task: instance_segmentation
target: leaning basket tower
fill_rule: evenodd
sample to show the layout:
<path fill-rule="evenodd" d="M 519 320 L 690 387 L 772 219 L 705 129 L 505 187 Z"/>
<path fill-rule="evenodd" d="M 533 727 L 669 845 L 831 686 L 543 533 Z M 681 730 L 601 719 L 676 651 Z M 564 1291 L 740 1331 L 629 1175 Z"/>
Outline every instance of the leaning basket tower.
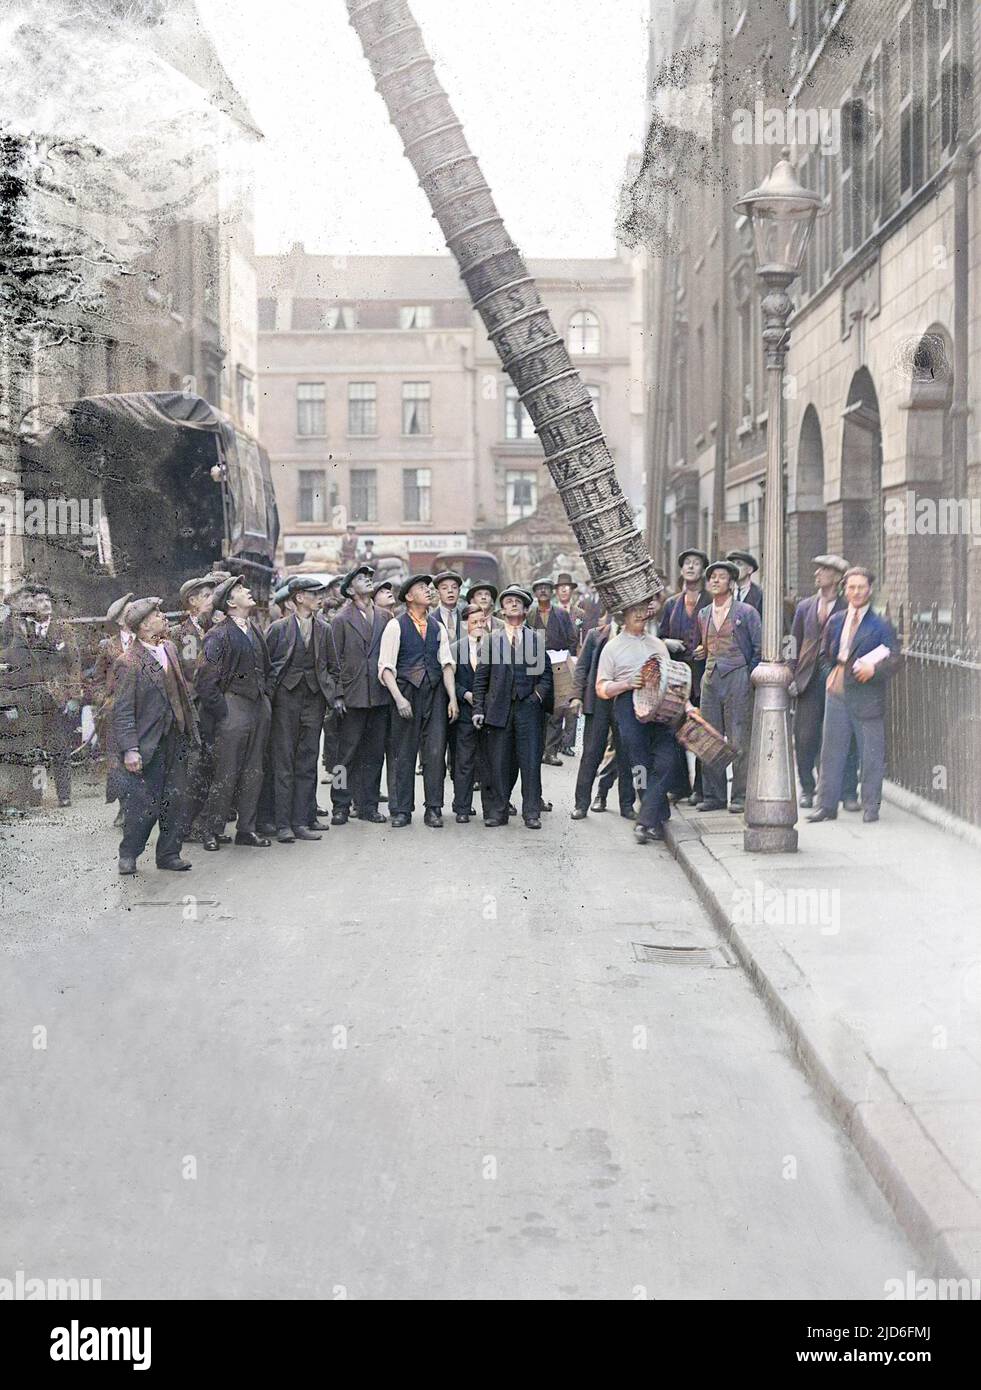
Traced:
<path fill-rule="evenodd" d="M 511 241 L 432 62 L 406 0 L 347 0 L 350 20 L 359 37 L 379 90 L 457 264 L 471 299 L 542 443 L 547 467 L 558 490 L 592 580 L 611 612 L 648 599 L 664 588 L 616 476 L 613 459 L 587 392 L 516 245 Z"/>

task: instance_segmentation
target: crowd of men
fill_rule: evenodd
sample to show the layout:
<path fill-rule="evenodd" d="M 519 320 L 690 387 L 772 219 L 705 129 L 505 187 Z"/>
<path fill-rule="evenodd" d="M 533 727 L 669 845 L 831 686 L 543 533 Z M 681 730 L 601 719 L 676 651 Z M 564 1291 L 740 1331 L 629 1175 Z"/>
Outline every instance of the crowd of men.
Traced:
<path fill-rule="evenodd" d="M 408 828 L 420 802 L 426 827 L 442 827 L 447 778 L 456 823 L 475 818 L 475 791 L 485 826 L 498 828 L 520 813 L 525 827 L 536 831 L 552 805 L 543 798 L 541 768 L 575 756 L 580 716 L 583 736 L 572 818 L 603 810 L 615 782 L 619 808 L 640 843 L 661 839 L 672 801 L 687 798 L 701 811 L 744 810 L 753 697 L 751 675 L 761 658 L 761 597 L 754 556 L 737 550 L 714 562 L 694 548 L 679 556 L 679 590 L 609 615 L 565 572 L 503 589 L 483 580 L 469 583 L 452 570 L 375 584 L 372 565 L 363 560 L 338 579 L 295 575 L 275 591 L 265 626 L 246 578 L 220 570 L 187 580 L 180 589 L 181 616 L 170 622 L 158 597 L 120 596 L 109 608 L 95 660 L 84 671 L 70 626 L 54 617 L 49 592 L 27 584 L 9 598 L 11 613 L 0 631 L 0 758 L 15 775 L 14 805 L 37 804 L 50 765 L 60 805 L 70 805 L 71 752 L 81 710 L 89 709 L 106 763 L 106 801 L 118 804 L 119 873 L 132 875 L 156 825 L 156 867 L 187 872 L 184 844 L 199 843 L 205 852 L 312 841 L 353 819 Z M 820 803 L 810 820 L 833 820 L 841 803 L 877 820 L 884 765 L 884 691 L 899 656 L 892 625 L 871 610 L 872 576 L 832 554 L 815 557 L 815 594 L 797 606 L 786 645 L 796 694 L 795 739 L 802 806 L 813 808 L 820 766 Z M 686 755 L 668 724 L 638 720 L 633 699 L 649 656 L 691 668 L 691 702 L 736 750 L 731 774 Z M 331 806 L 317 805 L 321 763 Z"/>

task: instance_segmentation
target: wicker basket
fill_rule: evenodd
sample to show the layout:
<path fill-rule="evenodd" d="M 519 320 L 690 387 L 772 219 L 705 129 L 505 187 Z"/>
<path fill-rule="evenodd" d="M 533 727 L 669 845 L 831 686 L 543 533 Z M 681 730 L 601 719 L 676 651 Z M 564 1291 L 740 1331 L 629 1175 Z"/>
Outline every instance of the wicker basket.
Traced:
<path fill-rule="evenodd" d="M 397 28 L 394 21 L 378 28 L 379 37 L 373 41 L 371 51 L 368 55 L 369 63 L 377 82 L 397 68 L 429 57 L 420 33 L 412 33 L 411 29 Z"/>
<path fill-rule="evenodd" d="M 358 27 L 363 36 L 365 43 L 372 44 L 382 35 L 413 22 L 407 0 L 347 0 L 347 6 L 350 18 L 357 19 Z"/>
<path fill-rule="evenodd" d="M 520 252 L 511 245 L 506 250 L 471 263 L 460 270 L 471 298 L 475 302 L 517 279 L 527 276 L 528 272 Z"/>
<path fill-rule="evenodd" d="M 462 264 L 466 265 L 487 255 L 508 249 L 511 244 L 507 233 L 500 218 L 492 214 L 490 220 L 481 225 L 471 224 L 469 230 L 456 232 L 446 238 L 451 250 L 459 259 Z"/>
<path fill-rule="evenodd" d="M 570 367 L 567 372 L 537 387 L 532 387 L 522 395 L 522 401 L 537 429 L 554 418 L 564 416 L 568 411 L 592 404 L 590 396 L 577 371 Z"/>
<path fill-rule="evenodd" d="M 452 238 L 463 228 L 498 215 L 491 193 L 488 189 L 479 189 L 462 194 L 451 195 L 447 201 L 434 200 L 436 216 L 444 233 L 448 240 Z"/>
<path fill-rule="evenodd" d="M 414 63 L 391 74 L 379 78 L 377 84 L 379 92 L 387 102 L 391 100 L 400 107 L 404 106 L 413 101 L 443 92 L 431 61 L 428 57 L 418 58 Z"/>
<path fill-rule="evenodd" d="M 623 498 L 603 510 L 582 515 L 570 520 L 580 541 L 587 544 L 592 548 L 614 539 L 621 539 L 632 533 L 636 528 L 633 507 L 626 499 Z"/>
<path fill-rule="evenodd" d="M 406 111 L 405 118 L 406 136 L 411 140 L 424 136 L 427 131 L 439 129 L 452 122 L 454 118 L 453 108 L 444 93 L 428 95 L 424 100 L 410 104 Z"/>
<path fill-rule="evenodd" d="M 520 394 L 571 366 L 562 338 L 556 335 L 553 339 L 519 358 L 513 363 L 509 373 L 512 381 Z"/>
<path fill-rule="evenodd" d="M 546 465 L 555 484 L 564 498 L 567 490 L 578 484 L 584 484 L 604 474 L 613 474 L 615 479 L 614 461 L 605 440 L 600 434 L 592 440 L 572 448 L 556 457 L 546 458 Z M 579 507 L 580 512 L 586 508 Z"/>
<path fill-rule="evenodd" d="M 464 189 L 472 189 L 483 186 L 483 177 L 478 163 L 473 156 L 466 156 L 441 167 L 437 167 L 421 178 L 420 185 L 433 205 L 448 194 Z"/>
<path fill-rule="evenodd" d="M 450 160 L 470 154 L 462 129 L 458 124 L 444 130 L 434 133 L 424 140 L 406 147 L 406 154 L 420 178 L 428 171 Z"/>
<path fill-rule="evenodd" d="M 540 435 L 545 453 L 549 456 L 600 435 L 601 431 L 591 403 L 587 397 L 586 403 L 559 420 L 553 422 L 543 428 Z"/>
<path fill-rule="evenodd" d="M 603 471 L 586 477 L 577 482 L 560 487 L 560 493 L 570 522 L 574 523 L 579 517 L 596 513 L 614 505 L 620 505 L 623 500 L 621 489 L 612 465 L 607 463 Z"/>
<path fill-rule="evenodd" d="M 734 746 L 698 712 L 689 712 L 676 732 L 676 736 L 680 744 L 703 762 L 715 768 L 723 768 L 735 760 L 736 754 Z"/>

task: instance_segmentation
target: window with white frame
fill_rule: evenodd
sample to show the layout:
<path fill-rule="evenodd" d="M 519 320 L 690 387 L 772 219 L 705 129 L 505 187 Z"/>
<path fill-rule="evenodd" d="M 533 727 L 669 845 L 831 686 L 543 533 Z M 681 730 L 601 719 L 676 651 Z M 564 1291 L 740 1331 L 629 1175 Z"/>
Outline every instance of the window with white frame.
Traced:
<path fill-rule="evenodd" d="M 352 521 L 365 522 L 373 522 L 377 520 L 377 472 L 373 469 L 353 469 L 350 474 L 350 517 Z"/>
<path fill-rule="evenodd" d="M 519 399 L 517 388 L 513 385 L 508 385 L 505 390 L 505 439 L 510 440 L 526 440 L 535 438 L 534 427 L 529 413 Z"/>
<path fill-rule="evenodd" d="M 536 471 L 510 471 L 506 473 L 506 522 L 510 523 L 532 514 L 537 509 L 537 488 L 538 480 Z"/>
<path fill-rule="evenodd" d="M 427 468 L 403 469 L 403 519 L 407 521 L 427 523 L 432 521 L 431 490 L 431 470 Z"/>
<path fill-rule="evenodd" d="M 600 323 L 597 314 L 589 310 L 579 310 L 572 315 L 569 321 L 567 348 L 570 354 L 598 355 L 600 350 Z"/>
<path fill-rule="evenodd" d="M 297 435 L 307 437 L 322 437 L 326 435 L 326 384 L 322 382 L 302 382 L 297 384 L 296 392 L 297 410 Z"/>
<path fill-rule="evenodd" d="M 399 327 L 404 330 L 415 329 L 428 329 L 433 327 L 433 307 L 429 305 L 418 305 L 414 306 L 400 306 L 399 313 Z"/>
<path fill-rule="evenodd" d="M 319 469 L 301 469 L 298 475 L 298 503 L 297 518 L 299 522 L 322 523 L 327 520 L 327 498 L 326 471 Z"/>
<path fill-rule="evenodd" d="M 427 435 L 431 430 L 431 418 L 430 414 L 431 398 L 430 382 L 404 382 L 402 388 L 402 435 Z"/>
<path fill-rule="evenodd" d="M 376 382 L 350 382 L 348 388 L 348 434 L 352 436 L 374 436 L 377 432 L 377 399 Z"/>

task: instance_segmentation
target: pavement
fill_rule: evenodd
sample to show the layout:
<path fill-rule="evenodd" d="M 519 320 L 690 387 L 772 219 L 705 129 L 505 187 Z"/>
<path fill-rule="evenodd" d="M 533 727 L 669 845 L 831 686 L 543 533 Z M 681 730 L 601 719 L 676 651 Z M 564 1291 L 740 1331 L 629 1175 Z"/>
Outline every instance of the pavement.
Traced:
<path fill-rule="evenodd" d="M 67 811 L 52 809 L 0 834 L 0 1042 L 5 1060 L 0 1138 L 0 1276 L 101 1278 L 103 1297 L 463 1299 L 875 1299 L 925 1265 L 860 1158 L 665 845 L 636 846 L 627 823 L 612 813 L 570 821 L 576 762 L 544 773 L 554 808 L 540 832 L 469 825 L 397 830 L 353 821 L 316 843 L 206 854 L 190 845 L 191 874 L 160 874 L 146 855 L 135 879 L 118 878 L 111 815 L 94 786 Z"/>
<path fill-rule="evenodd" d="M 840 812 L 837 821 L 810 825 L 802 811 L 797 854 L 763 855 L 743 852 L 743 817 L 677 806 L 667 831 L 668 843 L 723 937 L 787 1035 L 811 1080 L 825 1097 L 913 1241 L 925 1251 L 937 1277 L 981 1277 L 981 864 L 976 847 L 886 801 L 878 824 L 864 825 L 860 814 Z"/>

